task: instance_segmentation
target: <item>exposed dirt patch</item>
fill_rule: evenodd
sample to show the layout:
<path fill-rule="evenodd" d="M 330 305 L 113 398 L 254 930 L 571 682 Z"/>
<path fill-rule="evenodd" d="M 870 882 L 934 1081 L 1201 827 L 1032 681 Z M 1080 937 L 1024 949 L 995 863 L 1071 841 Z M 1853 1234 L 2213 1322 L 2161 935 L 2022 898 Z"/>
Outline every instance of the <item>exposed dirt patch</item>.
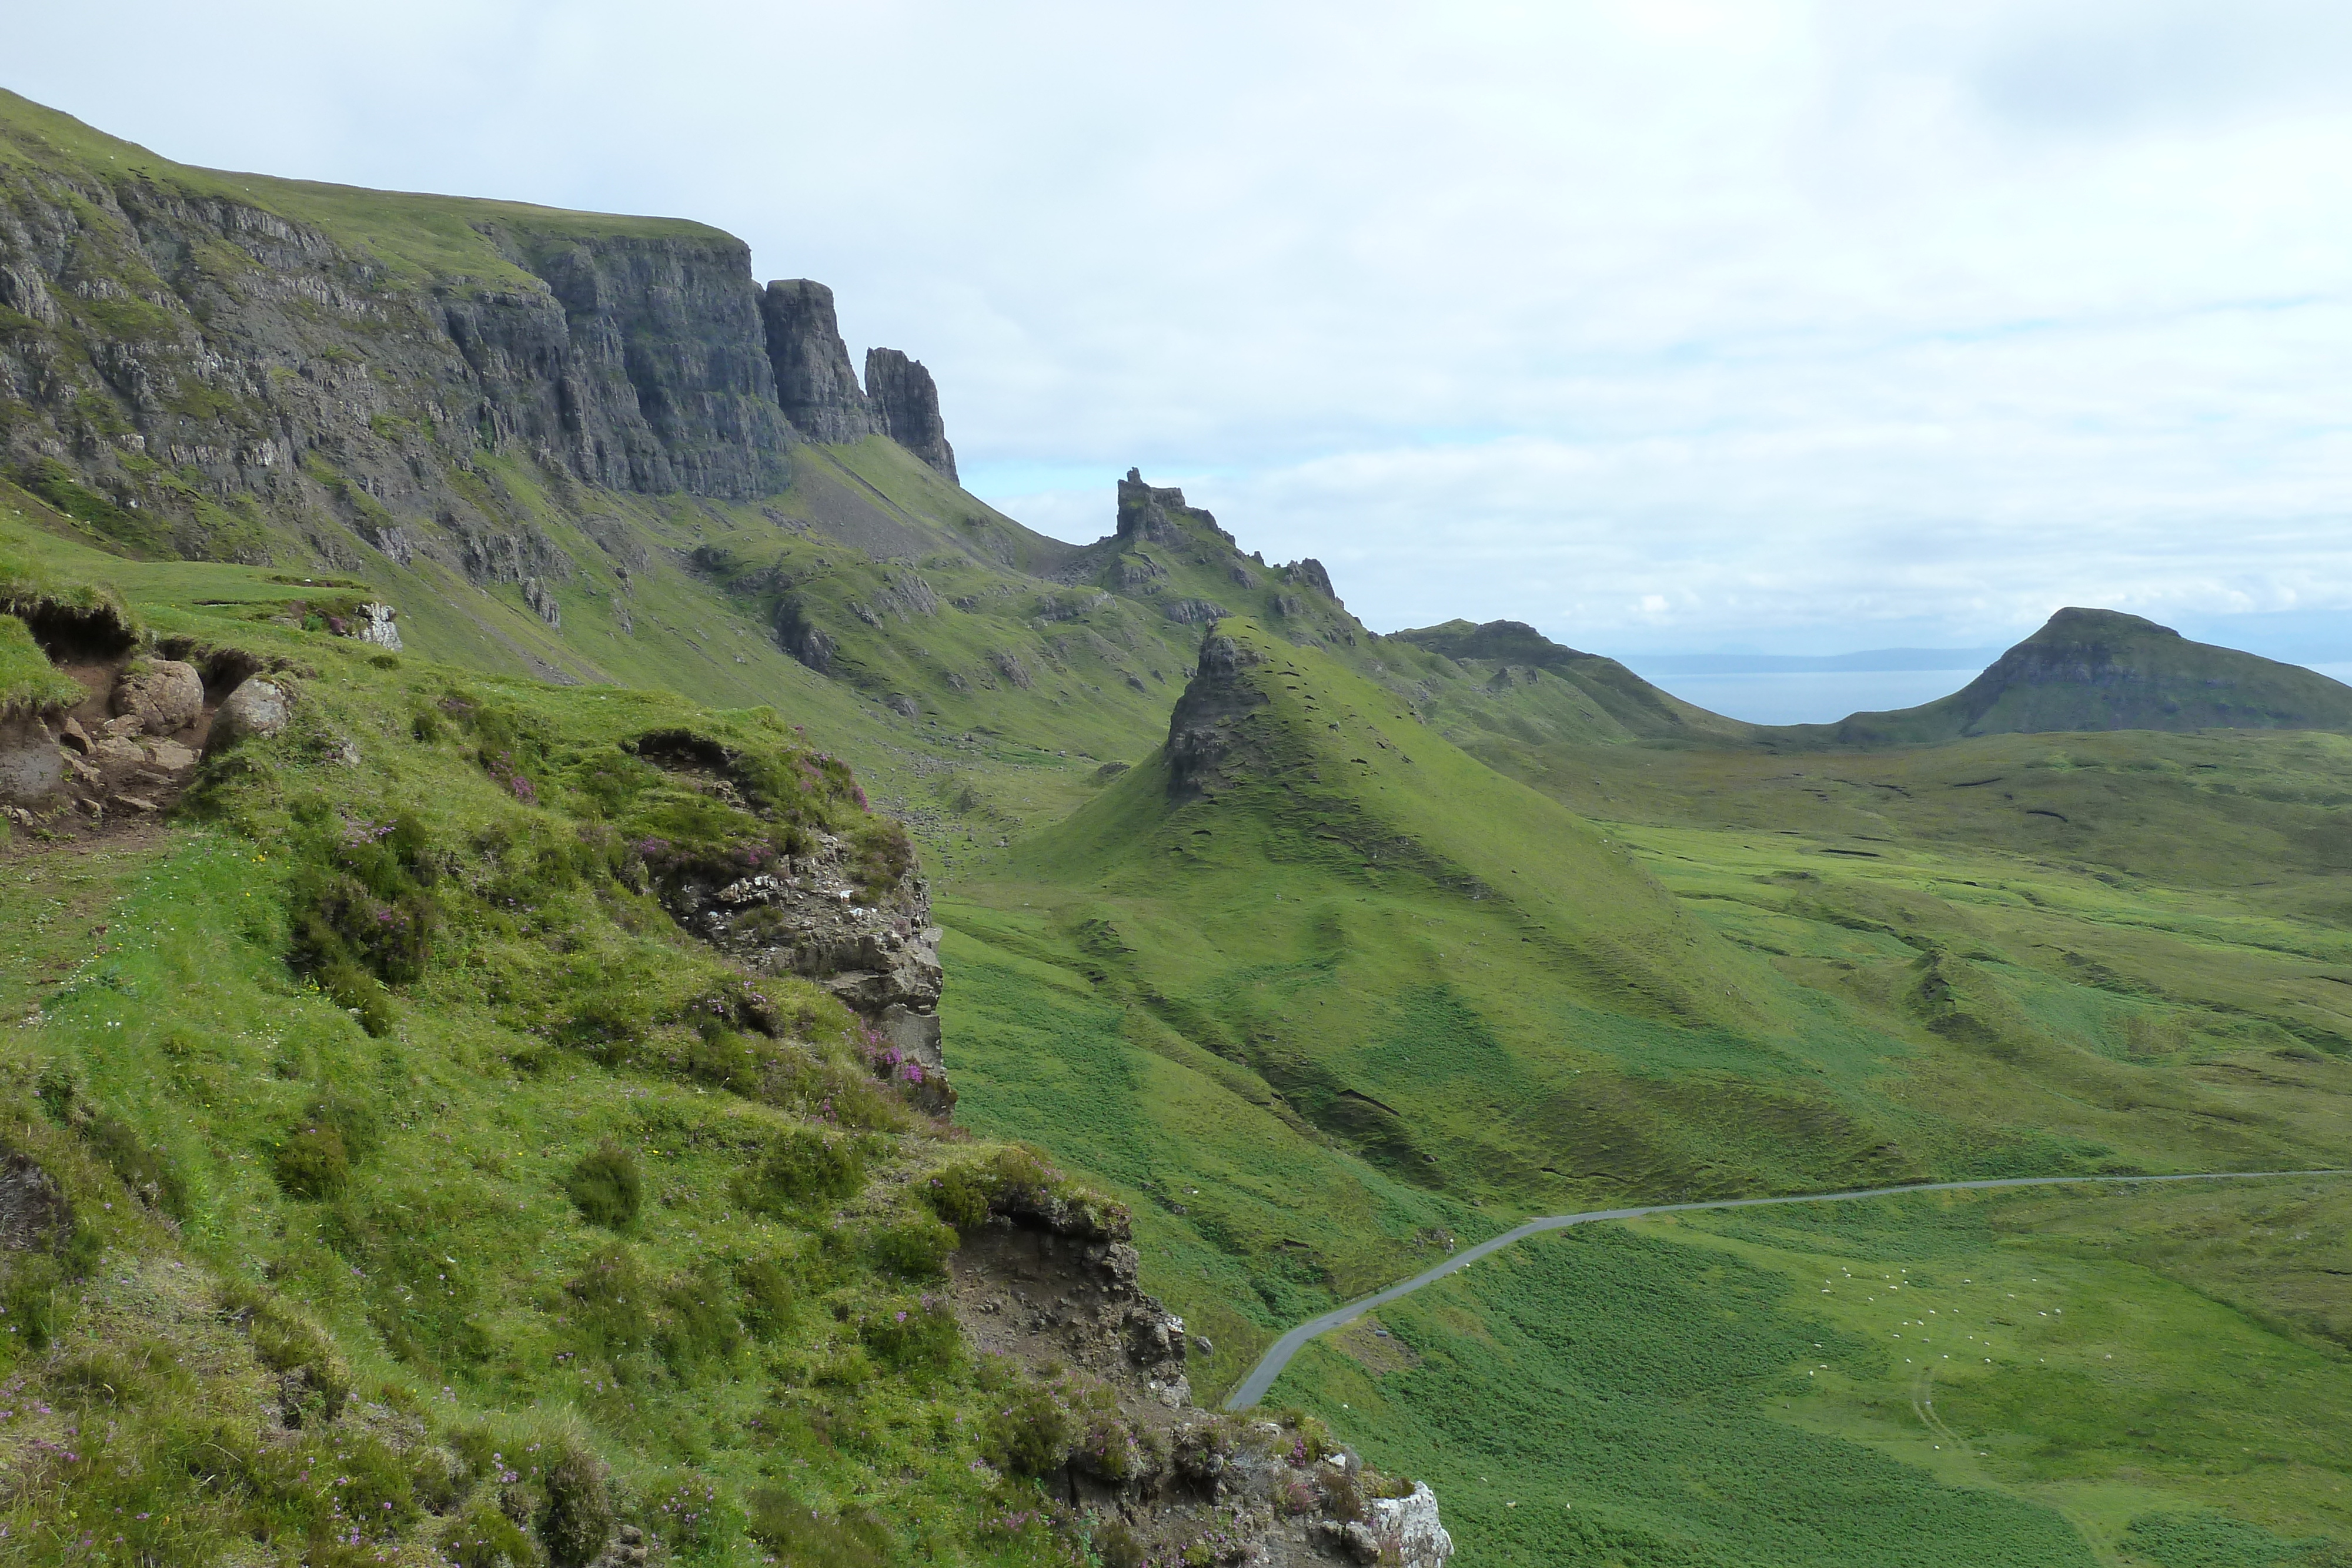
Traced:
<path fill-rule="evenodd" d="M 67 1198 L 56 1180 L 35 1160 L 16 1150 L 0 1152 L 0 1248 L 19 1252 L 50 1246 L 68 1228 L 72 1216 Z"/>
<path fill-rule="evenodd" d="M 205 682 L 203 703 L 191 718 L 163 734 L 151 733 L 138 713 L 118 714 L 117 690 L 134 656 L 128 650 L 93 658 L 83 649 L 66 647 L 57 651 L 57 667 L 82 688 L 83 697 L 70 707 L 19 721 L 0 731 L 0 807 L 15 829 L 2 854 L 20 854 L 101 842 L 119 847 L 151 836 L 194 776 L 219 702 L 251 672 L 240 666 Z"/>

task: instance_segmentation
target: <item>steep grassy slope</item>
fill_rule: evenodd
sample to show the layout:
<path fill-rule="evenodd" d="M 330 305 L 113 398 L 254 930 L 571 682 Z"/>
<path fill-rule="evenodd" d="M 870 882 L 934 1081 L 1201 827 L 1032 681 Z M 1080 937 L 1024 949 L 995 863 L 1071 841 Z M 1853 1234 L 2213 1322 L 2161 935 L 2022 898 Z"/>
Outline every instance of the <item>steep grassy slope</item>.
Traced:
<path fill-rule="evenodd" d="M 979 1124 L 1035 1135 L 1137 1201 L 1177 1271 L 1166 1288 L 1244 1350 L 1316 1306 L 1403 1273 L 1438 1225 L 1469 1236 L 1517 1215 L 1689 1192 L 1780 1190 L 1944 1174 L 2330 1163 L 2346 1149 L 2342 1018 L 2327 993 L 2342 942 L 2312 930 L 2293 959 L 2212 922 L 2124 901 L 2087 874 L 1858 844 L 1848 835 L 1757 831 L 1707 835 L 1579 820 L 1484 770 L 1333 662 L 1226 622 L 1176 720 L 1171 749 L 1016 852 L 1007 871 L 960 883 L 945 908 L 959 986 L 948 1007 Z M 1714 789 L 1674 769 L 1787 768 L 1750 754 L 1604 747 L 1627 791 Z M 2162 967 L 2168 989 L 2133 999 L 2134 976 Z"/>
<path fill-rule="evenodd" d="M 28 1562 L 425 1561 L 584 1563 L 627 1521 L 683 1559 L 1034 1562 L 1056 1552 L 1027 1484 L 1000 1479 L 1007 1375 L 971 1362 L 937 1291 L 944 1252 L 990 1203 L 1074 1200 L 1033 1156 L 970 1141 L 920 1110 L 897 1068 L 827 990 L 785 976 L 751 981 L 672 923 L 666 880 L 705 862 L 755 866 L 839 834 L 881 899 L 905 867 L 903 835 L 866 811 L 846 768 L 809 750 L 772 708 L 720 714 L 665 695 L 472 677 L 317 632 L 136 601 L 177 648 L 257 664 L 295 699 L 284 734 L 247 740 L 206 765 L 176 827 L 87 840 L 19 826 L 0 865 L 0 1096 L 6 1098 L 5 1518 L 11 1555 Z M 715 777 L 640 740 L 684 730 L 733 759 Z M 183 568 L 252 601 L 297 591 L 248 568 Z"/>
<path fill-rule="evenodd" d="M 1556 1562 L 1583 1550 L 1631 1563 L 1880 1559 L 2081 1562 L 2074 1545 L 2026 1549 L 2048 1524 L 1945 1490 L 1985 1489 L 2060 1514 L 2102 1561 L 2165 1564 L 2330 1562 L 2350 1538 L 2336 1456 L 2352 1347 L 2332 1283 L 2343 1191 L 2294 1185 L 2268 1192 L 2105 1200 L 1964 1200 L 1959 1237 L 1942 1200 L 1906 1199 L 1809 1240 L 1715 1219 L 1654 1232 L 1671 1288 L 1738 1305 L 1730 1343 L 1657 1326 L 1678 1309 L 1612 1324 L 1619 1297 L 1573 1259 L 1617 1245 L 1597 1237 L 1486 1278 L 1482 1268 L 1381 1320 L 1391 1339 L 1344 1334 L 1294 1366 L 1276 1396 L 1324 1411 L 1370 1453 L 1420 1465 L 1449 1490 L 1463 1539 L 1499 1561 Z M 1698 921 L 1769 964 L 1786 983 L 1917 1045 L 1885 1085 L 1919 1125 L 1999 1127 L 2033 1141 L 2038 1161 L 2254 1169 L 2351 1164 L 2352 915 L 2341 894 L 2340 815 L 2352 792 L 2352 742 L 2327 733 L 1987 736 L 1919 749 L 1795 758 L 1699 748 L 1559 747 L 1531 779 L 1629 848 Z M 1919 1272 L 1924 1259 L 1956 1280 L 2067 1281 L 2066 1319 L 2087 1301 L 2101 1315 L 2067 1334 L 2002 1340 L 1994 1364 L 1924 1393 L 1893 1335 L 1913 1329 L 1831 1312 L 1821 1274 Z M 1727 1492 L 1755 1473 L 1761 1429 L 1765 1432 L 1778 1485 L 1743 1537 L 1697 1500 L 1644 1478 L 1661 1464 Z M 1653 1387 L 1661 1354 L 1710 1367 L 1697 1405 L 1658 1406 Z M 1766 1248 L 1691 1252 L 1685 1241 L 1729 1227 Z M 1779 1336 L 1833 1355 L 1749 1355 Z M 1528 1389 L 1502 1416 L 1471 1387 Z M 1831 1528 L 1858 1507 L 1875 1529 L 1846 1537 Z M 1877 1471 L 1856 1442 L 1917 1468 Z M 1937 1214 L 1935 1248 L 1923 1254 L 1922 1214 Z"/>

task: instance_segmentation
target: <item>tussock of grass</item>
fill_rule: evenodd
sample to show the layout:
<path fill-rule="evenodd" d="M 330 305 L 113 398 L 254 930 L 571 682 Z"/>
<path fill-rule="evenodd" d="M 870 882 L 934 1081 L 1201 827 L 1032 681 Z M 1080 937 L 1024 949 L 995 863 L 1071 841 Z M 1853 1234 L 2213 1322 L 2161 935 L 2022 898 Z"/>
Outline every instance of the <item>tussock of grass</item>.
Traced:
<path fill-rule="evenodd" d="M 85 695 L 80 687 L 51 664 L 23 621 L 12 614 L 0 614 L 0 719 L 68 707 L 81 701 Z"/>

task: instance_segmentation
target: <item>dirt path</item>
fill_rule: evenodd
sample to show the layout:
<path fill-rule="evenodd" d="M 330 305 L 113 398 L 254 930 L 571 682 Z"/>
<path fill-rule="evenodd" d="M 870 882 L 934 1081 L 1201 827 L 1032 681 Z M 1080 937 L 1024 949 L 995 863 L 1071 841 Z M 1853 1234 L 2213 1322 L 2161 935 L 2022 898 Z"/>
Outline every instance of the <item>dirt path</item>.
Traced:
<path fill-rule="evenodd" d="M 2326 1169 L 2294 1171 L 2195 1173 L 2154 1176 L 2021 1177 L 1921 1184 L 1834 1193 L 1675 1203 L 1600 1210 L 1539 1218 L 1471 1247 L 1416 1276 L 1311 1319 L 1280 1336 L 1224 1402 L 1226 1410 L 1243 1410 L 1257 1404 L 1301 1347 L 1322 1333 L 1349 1322 L 1366 1312 L 1399 1299 L 1529 1236 L 1591 1222 L 1635 1218 L 1654 1215 L 1764 1206 L 1832 1202 L 1926 1192 L 1981 1190 L 2065 1185 L 2102 1185 L 2342 1176 L 2352 1171 Z"/>

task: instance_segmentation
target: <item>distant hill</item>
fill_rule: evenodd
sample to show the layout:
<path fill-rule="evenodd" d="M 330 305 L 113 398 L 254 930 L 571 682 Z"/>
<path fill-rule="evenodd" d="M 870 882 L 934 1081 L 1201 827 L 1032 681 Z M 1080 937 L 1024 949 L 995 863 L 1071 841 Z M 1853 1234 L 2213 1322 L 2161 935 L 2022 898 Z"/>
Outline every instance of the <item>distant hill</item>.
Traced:
<path fill-rule="evenodd" d="M 1684 702 L 1646 681 L 1615 660 L 1560 645 L 1526 623 L 1504 620 L 1477 624 L 1457 618 L 1433 627 L 1400 631 L 1389 638 L 1437 653 L 1476 674 L 1496 689 L 1539 683 L 1531 672 L 1543 671 L 1559 677 L 1630 737 L 1720 741 L 1747 739 L 1753 727 Z"/>
<path fill-rule="evenodd" d="M 1834 725 L 1780 727 L 1757 732 L 1764 742 L 1864 747 L 1925 744 L 2001 733 L 2137 730 L 2188 732 L 2211 728 L 2352 730 L 2352 688 L 2307 669 L 2184 638 L 2179 632 L 2142 618 L 2107 610 L 2067 608 L 2001 656 L 1968 685 L 1948 696 L 1910 709 L 1853 715 Z"/>

